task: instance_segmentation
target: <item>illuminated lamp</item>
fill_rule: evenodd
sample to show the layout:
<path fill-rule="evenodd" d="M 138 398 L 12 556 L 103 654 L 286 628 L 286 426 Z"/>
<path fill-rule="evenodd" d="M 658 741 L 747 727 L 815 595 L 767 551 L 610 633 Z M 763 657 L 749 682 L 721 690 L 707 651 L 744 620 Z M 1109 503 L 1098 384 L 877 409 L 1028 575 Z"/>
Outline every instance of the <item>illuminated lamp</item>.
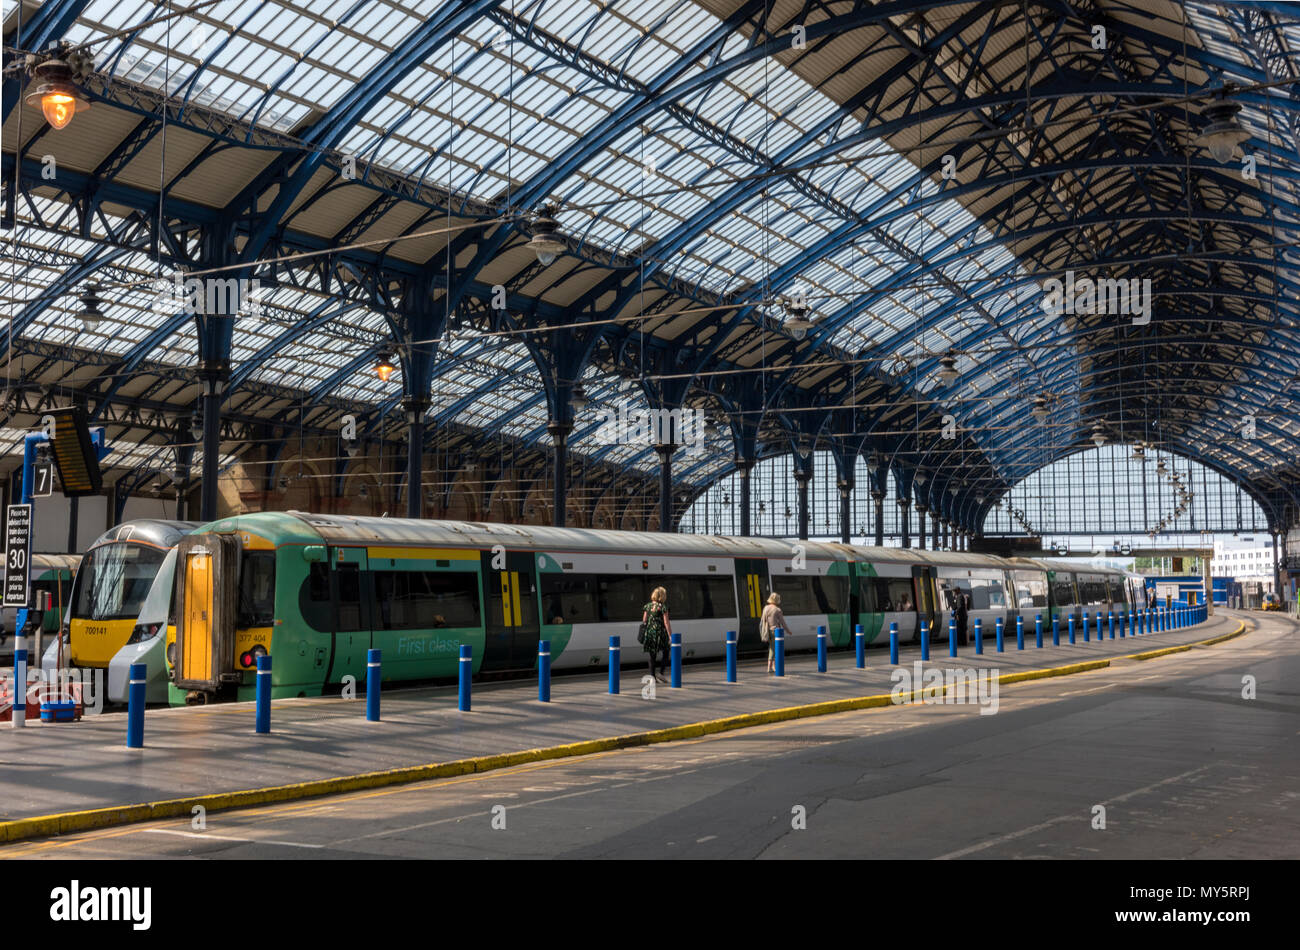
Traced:
<path fill-rule="evenodd" d="M 72 77 L 72 70 L 66 61 L 54 58 L 35 66 L 33 70 L 34 89 L 26 96 L 26 103 L 32 106 L 39 105 L 46 120 L 55 130 L 62 130 L 68 126 L 76 112 L 89 108 L 89 102 L 82 94 Z"/>

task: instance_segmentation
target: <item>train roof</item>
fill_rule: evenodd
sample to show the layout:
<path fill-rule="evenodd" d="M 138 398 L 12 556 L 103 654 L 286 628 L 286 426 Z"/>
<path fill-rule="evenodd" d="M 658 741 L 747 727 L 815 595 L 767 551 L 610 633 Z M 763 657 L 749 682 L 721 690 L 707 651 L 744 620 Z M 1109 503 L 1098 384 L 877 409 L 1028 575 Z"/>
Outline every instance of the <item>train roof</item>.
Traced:
<path fill-rule="evenodd" d="M 1030 567 L 1057 572 L 1096 574 L 1124 575 L 1127 573 L 1121 569 L 1105 565 L 1099 565 L 1077 559 L 1016 557 L 1011 559 L 1012 566 L 1023 567 Z"/>
<path fill-rule="evenodd" d="M 803 545 L 805 555 L 816 560 L 859 561 L 920 565 L 1010 569 L 1016 565 L 1006 558 L 963 552 L 949 552 L 756 537 L 740 537 L 555 527 L 549 526 L 325 514 L 292 511 L 286 512 L 259 512 L 231 517 L 202 527 L 199 531 L 252 530 L 279 543 L 289 540 L 335 544 L 358 543 L 458 547 L 487 549 L 495 545 L 589 552 L 632 550 L 654 555 L 784 558 L 794 556 L 796 545 Z"/>
<path fill-rule="evenodd" d="M 792 557 L 796 543 L 804 546 L 806 556 L 819 560 L 848 560 L 842 546 L 808 541 L 799 542 L 759 537 L 739 538 L 671 533 L 639 532 L 493 523 L 320 514 L 292 511 L 288 512 L 260 512 L 231 517 L 202 527 L 199 531 L 249 530 L 268 535 L 272 541 L 305 540 L 335 544 L 358 543 L 488 549 L 495 545 L 589 552 L 634 550 L 655 555 L 778 558 Z"/>
<path fill-rule="evenodd" d="M 180 538 L 192 532 L 199 526 L 198 522 L 157 519 L 132 519 L 121 523 L 106 531 L 90 545 L 88 550 L 92 550 L 102 545 L 130 541 L 137 541 L 149 543 L 168 548 L 174 547 Z"/>

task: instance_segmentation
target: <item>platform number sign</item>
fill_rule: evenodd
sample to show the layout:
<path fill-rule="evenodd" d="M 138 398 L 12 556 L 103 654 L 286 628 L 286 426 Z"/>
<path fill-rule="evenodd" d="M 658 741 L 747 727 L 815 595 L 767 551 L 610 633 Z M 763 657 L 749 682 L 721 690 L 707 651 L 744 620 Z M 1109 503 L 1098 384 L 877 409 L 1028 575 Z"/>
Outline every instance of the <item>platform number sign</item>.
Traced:
<path fill-rule="evenodd" d="M 29 605 L 30 595 L 29 569 L 31 538 L 31 505 L 9 505 L 6 510 L 5 533 L 5 572 L 3 594 L 3 607 L 25 608 Z"/>
<path fill-rule="evenodd" d="M 48 497 L 53 493 L 54 473 L 54 464 L 48 460 L 34 462 L 32 469 L 33 485 L 31 493 L 33 497 Z"/>

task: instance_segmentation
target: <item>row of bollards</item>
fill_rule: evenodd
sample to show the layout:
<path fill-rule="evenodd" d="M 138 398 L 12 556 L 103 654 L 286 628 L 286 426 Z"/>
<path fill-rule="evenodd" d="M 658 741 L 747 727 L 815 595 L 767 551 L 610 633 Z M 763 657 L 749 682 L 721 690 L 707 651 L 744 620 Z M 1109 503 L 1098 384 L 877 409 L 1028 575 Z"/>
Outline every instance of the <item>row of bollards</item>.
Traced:
<path fill-rule="evenodd" d="M 1110 639 L 1121 638 L 1171 630 L 1204 622 L 1208 615 L 1206 605 L 1181 605 L 1120 612 L 1118 619 L 1114 611 L 1096 611 L 1095 627 L 1098 641 L 1103 640 L 1103 619 Z M 143 748 L 147 671 L 146 664 L 131 664 L 129 678 L 127 728 L 127 747 Z M 272 678 L 272 657 L 264 655 L 257 657 L 255 699 L 255 733 L 270 733 Z M 367 654 L 366 721 L 380 722 L 381 650 L 369 649 Z M 459 646 L 458 710 L 471 712 L 472 646 Z M 538 701 L 548 703 L 551 697 L 551 641 L 538 642 Z M 609 694 L 619 694 L 621 637 L 609 636 Z M 671 688 L 682 688 L 682 635 L 675 633 L 670 636 Z M 737 632 L 727 631 L 725 645 L 725 674 L 727 683 L 737 683 Z M 785 675 L 785 631 L 778 627 L 773 633 L 773 666 L 777 678 Z M 827 673 L 829 644 L 826 626 L 817 627 L 817 672 Z M 27 652 L 21 638 L 16 638 L 15 663 L 16 682 L 25 681 Z M 854 630 L 856 668 L 865 669 L 865 632 L 859 623 Z M 899 664 L 899 638 L 897 622 L 889 623 L 889 664 Z M 922 660 L 929 661 L 930 625 L 924 618 L 920 626 Z M 949 657 L 958 656 L 955 619 L 949 618 Z M 982 618 L 974 619 L 975 654 L 983 654 Z M 1005 652 L 1003 617 L 995 620 L 996 651 Z M 1040 613 L 1035 616 L 1035 646 L 1041 649 L 1044 641 L 1043 619 Z M 1016 650 L 1024 650 L 1023 616 L 1016 616 Z M 1088 611 L 1083 611 L 1080 625 L 1086 643 L 1093 628 Z M 1068 643 L 1076 644 L 1076 617 L 1071 613 L 1067 618 Z M 14 704 L 15 726 L 21 726 L 24 696 L 16 695 Z M 1052 646 L 1060 646 L 1059 616 L 1051 617 Z"/>

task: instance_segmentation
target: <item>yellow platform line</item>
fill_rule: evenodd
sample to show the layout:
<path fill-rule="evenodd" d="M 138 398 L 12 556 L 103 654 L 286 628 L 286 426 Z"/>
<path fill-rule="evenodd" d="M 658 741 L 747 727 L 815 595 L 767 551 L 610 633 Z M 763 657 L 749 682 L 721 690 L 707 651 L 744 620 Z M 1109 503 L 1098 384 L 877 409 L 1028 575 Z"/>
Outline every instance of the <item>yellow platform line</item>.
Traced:
<path fill-rule="evenodd" d="M 313 780 L 304 782 L 30 817 L 0 823 L 0 843 L 192 815 L 196 805 L 213 812 L 502 769 L 535 762 L 579 756 L 703 736 L 777 722 L 897 705 L 891 693 L 772 709 L 626 735 L 587 740 L 555 746 Z M 1105 658 L 1055 667 L 1004 674 L 997 679 L 1000 685 L 1075 674 L 1109 667 L 1113 659 Z M 1247 625 L 1241 621 L 1237 631 L 1197 643 L 1115 658 L 1145 659 L 1229 640 L 1244 633 Z M 925 690 L 918 687 L 908 696 L 913 702 L 923 697 Z"/>

